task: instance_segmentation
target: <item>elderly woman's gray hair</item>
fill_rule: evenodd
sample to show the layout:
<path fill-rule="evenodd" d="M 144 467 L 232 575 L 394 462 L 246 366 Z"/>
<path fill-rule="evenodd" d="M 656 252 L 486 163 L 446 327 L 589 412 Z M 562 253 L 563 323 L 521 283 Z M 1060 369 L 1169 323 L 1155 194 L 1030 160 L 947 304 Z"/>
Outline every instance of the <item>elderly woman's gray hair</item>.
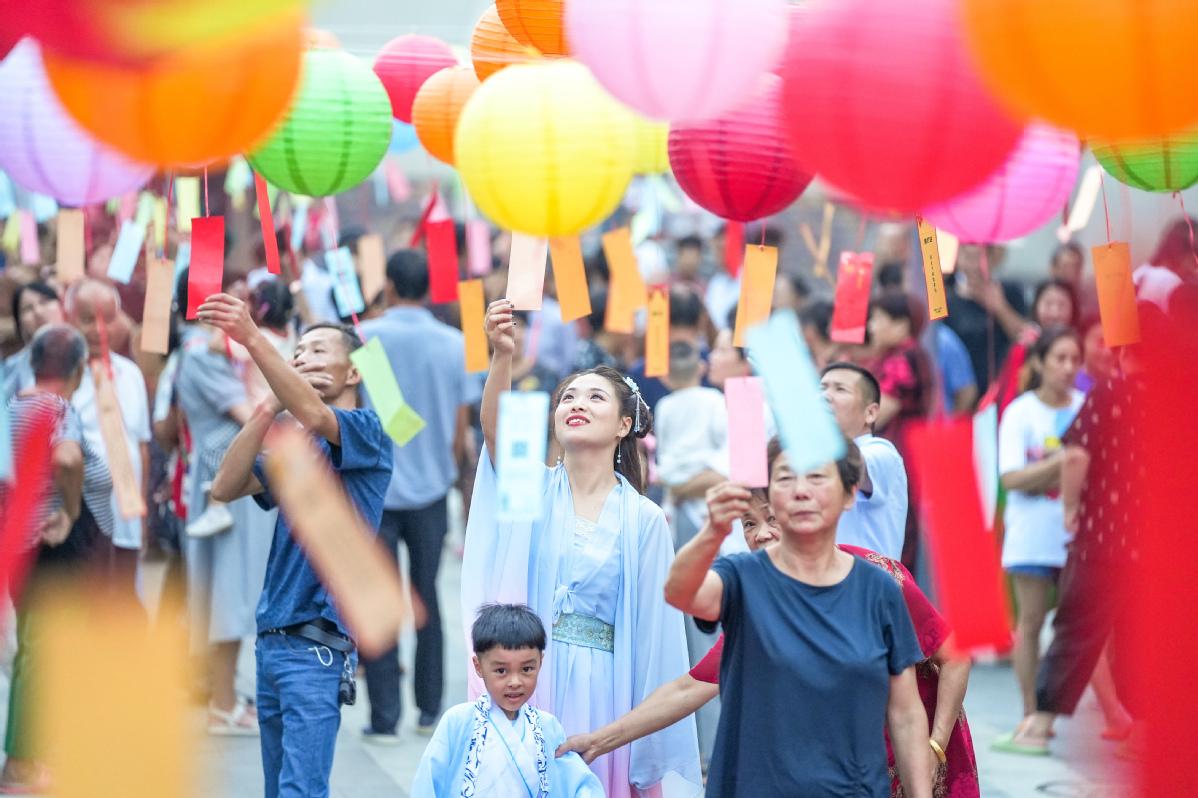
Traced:
<path fill-rule="evenodd" d="M 68 379 L 85 365 L 88 350 L 86 341 L 80 332 L 72 326 L 61 324 L 52 324 L 41 328 L 34 336 L 30 345 L 30 364 L 36 380 Z"/>

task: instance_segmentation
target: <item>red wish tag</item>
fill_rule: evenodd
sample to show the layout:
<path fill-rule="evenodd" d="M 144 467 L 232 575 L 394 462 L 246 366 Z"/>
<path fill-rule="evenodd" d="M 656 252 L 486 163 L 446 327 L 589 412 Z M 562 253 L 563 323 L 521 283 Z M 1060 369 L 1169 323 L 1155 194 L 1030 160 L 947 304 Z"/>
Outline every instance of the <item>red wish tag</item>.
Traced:
<path fill-rule="evenodd" d="M 428 256 L 430 301 L 435 304 L 447 303 L 457 301 L 459 276 L 458 255 L 455 226 L 451 218 L 437 221 L 428 221 L 425 225 L 425 243 Z"/>
<path fill-rule="evenodd" d="M 188 283 L 188 299 L 185 319 L 192 320 L 197 317 L 198 308 L 208 297 L 221 291 L 223 275 L 225 236 L 224 217 L 200 217 L 192 220 L 192 236 Z"/>
<path fill-rule="evenodd" d="M 842 252 L 838 269 L 833 312 L 830 328 L 830 339 L 835 342 L 861 344 L 865 341 L 874 258 L 873 253 Z"/>
<path fill-rule="evenodd" d="M 744 223 L 728 221 L 724 231 L 724 261 L 727 272 L 734 277 L 738 275 L 743 264 L 745 246 L 744 229 Z"/>
<path fill-rule="evenodd" d="M 254 171 L 254 180 L 267 268 L 270 273 L 276 275 L 281 274 L 280 257 L 272 210 L 265 180 L 258 173 Z"/>
<path fill-rule="evenodd" d="M 39 539 L 39 529 L 35 528 L 41 517 L 41 507 L 50 486 L 52 441 L 55 432 L 56 420 L 51 412 L 44 411 L 39 413 L 22 438 L 14 441 L 17 458 L 14 464 L 14 478 L 5 495 L 0 485 L 0 535 L 0 589 L 18 595 L 32 554 L 36 549 L 27 544 Z"/>

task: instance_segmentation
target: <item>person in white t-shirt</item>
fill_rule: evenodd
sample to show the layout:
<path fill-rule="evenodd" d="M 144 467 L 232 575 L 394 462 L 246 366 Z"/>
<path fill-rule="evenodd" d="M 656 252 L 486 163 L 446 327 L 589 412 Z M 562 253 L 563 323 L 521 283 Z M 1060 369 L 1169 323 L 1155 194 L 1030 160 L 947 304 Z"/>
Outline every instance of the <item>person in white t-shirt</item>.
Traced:
<path fill-rule="evenodd" d="M 896 561 L 901 558 L 906 528 L 908 505 L 908 481 L 903 459 L 890 440 L 873 435 L 873 427 L 880 411 L 881 390 L 878 381 L 869 370 L 855 364 L 839 361 L 827 365 L 821 373 L 821 387 L 842 432 L 856 443 L 862 455 L 863 471 L 854 505 L 840 516 L 836 542 L 868 549 Z"/>
<path fill-rule="evenodd" d="M 1012 577 L 1018 609 L 1018 617 L 1013 662 L 1022 693 L 1025 717 L 1036 710 L 1035 681 L 1039 658 L 1039 637 L 1049 606 L 1050 593 L 1065 563 L 1068 538 L 1059 491 L 1064 452 L 1060 439 L 1081 407 L 1084 395 L 1073 387 L 1081 362 L 1081 344 L 1077 332 L 1069 327 L 1046 328 L 1028 353 L 1033 375 L 1028 389 L 1008 406 L 1000 422 L 998 456 L 1002 487 L 1007 491 L 1002 558 L 1003 567 Z"/>
<path fill-rule="evenodd" d="M 104 368 L 101 328 L 115 324 L 120 310 L 119 296 L 113 286 L 88 277 L 73 284 L 66 294 L 65 306 L 69 322 L 79 330 L 87 341 L 89 362 L 81 382 L 71 401 L 79 416 L 85 441 L 111 468 L 111 459 L 101 435 L 93 369 Z M 150 416 L 146 383 L 138 366 L 128 359 L 109 352 L 112 382 L 121 414 L 134 481 L 146 499 L 146 477 L 149 471 Z M 122 517 L 114 490 L 111 500 L 114 523 L 109 560 L 106 564 L 115 592 L 125 598 L 135 599 L 138 558 L 145 539 L 145 516 Z"/>

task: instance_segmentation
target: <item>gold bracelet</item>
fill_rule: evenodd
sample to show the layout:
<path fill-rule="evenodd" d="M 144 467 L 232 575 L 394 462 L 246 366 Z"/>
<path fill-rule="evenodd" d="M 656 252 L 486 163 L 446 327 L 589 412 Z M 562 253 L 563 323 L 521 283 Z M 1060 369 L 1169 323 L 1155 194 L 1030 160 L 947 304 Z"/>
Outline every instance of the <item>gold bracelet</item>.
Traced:
<path fill-rule="evenodd" d="M 935 739 L 929 738 L 929 743 L 939 762 L 942 764 L 946 764 L 946 755 L 944 751 Z"/>

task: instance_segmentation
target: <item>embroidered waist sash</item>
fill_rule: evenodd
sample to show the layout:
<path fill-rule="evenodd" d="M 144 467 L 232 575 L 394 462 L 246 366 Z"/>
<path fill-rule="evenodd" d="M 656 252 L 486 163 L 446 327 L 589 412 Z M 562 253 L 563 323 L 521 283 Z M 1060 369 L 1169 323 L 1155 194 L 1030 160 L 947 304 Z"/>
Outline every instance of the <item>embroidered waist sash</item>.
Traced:
<path fill-rule="evenodd" d="M 573 613 L 563 613 L 553 625 L 552 640 L 592 648 L 610 653 L 614 653 L 614 626 L 594 617 Z"/>

